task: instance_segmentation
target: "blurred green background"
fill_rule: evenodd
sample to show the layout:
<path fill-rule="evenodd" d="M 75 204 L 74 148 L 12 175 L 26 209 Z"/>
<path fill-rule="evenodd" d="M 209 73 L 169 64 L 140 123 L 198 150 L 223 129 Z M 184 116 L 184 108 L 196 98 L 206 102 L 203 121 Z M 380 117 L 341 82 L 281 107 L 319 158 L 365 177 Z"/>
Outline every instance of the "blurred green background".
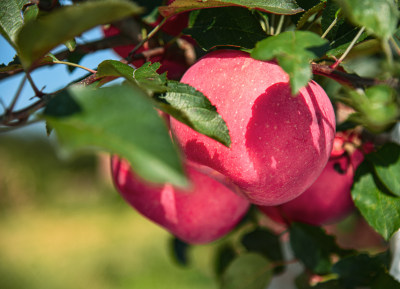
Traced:
<path fill-rule="evenodd" d="M 40 289 L 89 288 L 94 289 L 129 288 L 142 289 L 217 288 L 212 271 L 211 247 L 217 245 L 197 246 L 190 249 L 191 264 L 188 268 L 178 265 L 172 256 L 170 248 L 171 235 L 138 214 L 126 204 L 114 189 L 110 180 L 107 156 L 86 155 L 70 160 L 60 160 L 48 139 L 39 137 L 22 138 L 8 135 L 0 135 L 0 289 Z"/>

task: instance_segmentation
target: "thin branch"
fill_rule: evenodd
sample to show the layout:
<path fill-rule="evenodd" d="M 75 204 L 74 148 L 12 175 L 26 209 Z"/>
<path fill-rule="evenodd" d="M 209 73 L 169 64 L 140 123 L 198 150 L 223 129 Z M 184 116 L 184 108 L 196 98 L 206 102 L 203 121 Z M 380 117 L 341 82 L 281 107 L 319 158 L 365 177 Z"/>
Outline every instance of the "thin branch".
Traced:
<path fill-rule="evenodd" d="M 11 117 L 15 106 L 19 98 L 23 88 L 27 79 L 27 75 L 25 75 L 21 81 L 21 82 L 12 101 L 9 107 L 9 108 L 6 109 L 7 118 L 9 118 Z"/>
<path fill-rule="evenodd" d="M 280 19 L 279 20 L 278 26 L 276 30 L 276 34 L 275 32 L 276 35 L 280 34 L 282 29 L 285 18 L 285 15 L 281 15 Z"/>
<path fill-rule="evenodd" d="M 131 62 L 136 51 L 141 47 L 151 38 L 158 32 L 165 22 L 166 22 L 167 18 L 163 18 L 163 19 L 148 35 L 139 42 L 129 54 L 127 58 L 125 59 L 129 62 Z"/>
<path fill-rule="evenodd" d="M 78 45 L 73 53 L 72 52 L 67 49 L 55 54 L 55 57 L 60 60 L 67 59 L 72 53 L 82 54 L 86 54 L 94 52 L 101 50 L 108 49 L 117 46 L 133 44 L 133 40 L 131 38 L 121 35 L 115 35 L 117 36 L 112 36 L 84 44 Z M 11 76 L 24 72 L 23 68 L 19 68 L 11 71 L 0 72 L 0 80 L 4 79 Z M 38 67 L 53 65 L 48 63 L 40 64 L 32 68 L 32 70 Z"/>
<path fill-rule="evenodd" d="M 337 16 L 326 30 L 321 37 L 323 39 L 325 38 L 327 34 L 331 31 L 333 27 L 337 24 L 338 19 Z"/>
<path fill-rule="evenodd" d="M 47 101 L 46 102 L 43 98 L 38 101 L 23 109 L 13 112 L 11 119 L 7 119 L 7 115 L 6 114 L 0 115 L 0 123 L 4 124 L 5 120 L 8 124 L 10 121 L 14 121 L 16 120 L 20 121 L 27 120 L 31 114 L 35 112 L 44 107 Z"/>
<path fill-rule="evenodd" d="M 35 93 L 35 97 L 36 96 L 40 98 L 45 94 L 37 88 L 29 72 L 26 72 L 26 76 L 28 80 L 28 81 L 30 84 Z"/>
<path fill-rule="evenodd" d="M 348 54 L 354 46 L 364 31 L 365 29 L 365 27 L 362 27 L 350 44 L 349 46 L 343 54 L 332 66 L 332 68 L 336 68 L 344 59 Z"/>
<path fill-rule="evenodd" d="M 399 88 L 399 83 L 398 79 L 382 80 L 370 78 L 361 77 L 355 74 L 351 74 L 341 71 L 335 69 L 329 66 L 320 64 L 312 63 L 312 72 L 313 74 L 325 76 L 343 84 L 355 88 L 361 88 L 368 87 L 376 85 L 383 84 L 387 85 L 393 88 Z"/>

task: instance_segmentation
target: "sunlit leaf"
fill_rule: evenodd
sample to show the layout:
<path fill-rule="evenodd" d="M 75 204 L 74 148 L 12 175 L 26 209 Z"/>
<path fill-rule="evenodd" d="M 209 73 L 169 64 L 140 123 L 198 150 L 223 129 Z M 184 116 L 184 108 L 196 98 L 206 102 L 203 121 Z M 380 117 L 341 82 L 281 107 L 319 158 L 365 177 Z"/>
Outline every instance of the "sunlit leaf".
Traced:
<path fill-rule="evenodd" d="M 304 86 L 308 83 L 311 78 L 311 69 L 310 64 L 311 60 L 321 56 L 326 50 L 328 46 L 328 42 L 316 34 L 308 31 L 288 31 L 272 37 L 267 38 L 257 43 L 251 54 L 253 58 L 261 60 L 270 60 L 275 58 L 283 69 L 289 74 L 292 93 L 294 95 Z"/>
<path fill-rule="evenodd" d="M 148 91 L 152 94 L 158 108 L 199 132 L 208 136 L 228 146 L 230 145 L 230 138 L 228 129 L 225 122 L 217 112 L 216 109 L 202 93 L 189 85 L 172 80 L 168 81 L 165 73 L 160 75 L 156 72 L 160 65 L 159 63 L 147 63 L 135 70 L 130 66 L 114 60 L 108 60 L 100 63 L 97 74 L 98 77 L 123 77 L 130 82 Z"/>
<path fill-rule="evenodd" d="M 114 86 L 97 89 L 78 87 L 72 88 L 67 91 L 69 98 L 67 102 L 65 97 L 61 100 L 56 96 L 49 104 L 45 111 L 44 116 L 47 121 L 56 132 L 59 141 L 65 151 L 70 153 L 78 151 L 93 149 L 105 151 L 127 159 L 136 173 L 147 180 L 160 183 L 168 182 L 182 187 L 187 184 L 183 171 L 180 158 L 171 140 L 164 122 L 158 115 L 151 102 L 141 90 L 128 85 Z M 79 109 L 74 105 L 69 105 L 72 109 L 65 111 L 65 103 L 76 103 Z"/>
<path fill-rule="evenodd" d="M 279 14 L 284 14 L 289 15 L 298 13 L 304 10 L 297 5 L 296 1 L 292 0 L 279 0 L 281 1 L 273 0 L 199 0 L 176 0 L 168 6 L 160 7 L 159 9 L 162 15 L 167 17 L 181 12 L 193 10 L 197 9 L 212 8 L 228 6 L 239 6 L 256 9 L 263 11 L 268 12 Z"/>
<path fill-rule="evenodd" d="M 17 45 L 19 49 L 21 61 L 26 67 L 30 67 L 33 62 L 60 44 L 62 44 L 69 40 L 98 25 L 105 24 L 121 19 L 130 15 L 139 14 L 142 10 L 131 1 L 117 0 L 100 0 L 98 1 L 92 1 L 84 2 L 78 5 L 64 6 L 47 15 L 35 20 L 31 21 L 26 25 L 24 25 L 18 34 L 17 41 Z"/>
<path fill-rule="evenodd" d="M 374 176 L 373 170 L 367 162 L 363 162 L 357 169 L 353 188 L 351 193 L 356 206 L 369 224 L 382 236 L 387 240 L 400 228 L 400 198 L 394 196 L 386 191 L 386 187 L 385 189 Z"/>
<path fill-rule="evenodd" d="M 21 10 L 28 0 L 4 0 L 0 2 L 0 29 L 1 35 L 3 35 L 11 45 L 15 48 L 16 35 L 24 23 L 24 19 L 22 17 Z"/>
<path fill-rule="evenodd" d="M 365 0 L 361 1 L 357 0 L 336 0 L 348 17 L 357 25 L 361 27 L 366 27 L 367 31 L 368 31 L 383 39 L 387 39 L 394 34 L 396 29 L 399 15 L 399 13 L 394 0 Z"/>
<path fill-rule="evenodd" d="M 356 112 L 350 116 L 349 120 L 363 125 L 367 129 L 375 133 L 379 133 L 382 132 L 395 123 L 397 117 L 399 116 L 400 112 L 396 102 L 396 92 L 388 86 L 384 85 L 378 85 L 369 88 L 364 91 L 347 90 L 350 97 L 347 101 L 347 104 L 354 108 Z"/>
<path fill-rule="evenodd" d="M 376 152 L 367 155 L 368 159 L 373 163 L 377 175 L 390 192 L 400 197 L 400 145 L 393 143 L 387 143 L 381 148 Z"/>
<path fill-rule="evenodd" d="M 157 97 L 160 109 L 161 109 L 178 120 L 186 124 L 195 130 L 216 140 L 229 147 L 231 142 L 229 132 L 226 123 L 217 112 L 215 107 L 210 102 L 201 92 L 186 84 L 174 81 L 168 81 L 168 92 Z"/>

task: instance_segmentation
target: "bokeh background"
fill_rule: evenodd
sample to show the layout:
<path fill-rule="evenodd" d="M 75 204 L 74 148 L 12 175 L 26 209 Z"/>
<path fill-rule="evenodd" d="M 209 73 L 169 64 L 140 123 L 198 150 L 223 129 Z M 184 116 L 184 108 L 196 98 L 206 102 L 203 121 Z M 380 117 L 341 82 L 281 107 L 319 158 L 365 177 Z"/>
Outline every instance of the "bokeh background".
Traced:
<path fill-rule="evenodd" d="M 57 148 L 55 135 L 47 136 L 44 124 L 40 123 L 12 132 L 0 133 L 0 289 L 52 289 L 89 288 L 93 289 L 124 288 L 158 289 L 173 288 L 217 288 L 212 274 L 212 259 L 210 254 L 211 246 L 200 246 L 189 251 L 194 261 L 188 268 L 178 265 L 171 253 L 171 236 L 165 231 L 139 215 L 126 204 L 114 189 L 109 174 L 109 156 L 100 154 L 81 155 L 65 159 Z M 86 71 L 77 69 L 70 73 L 65 65 L 56 65 L 33 72 L 32 77 L 39 88 L 46 92 L 51 92 L 63 87 L 71 81 L 85 75 Z M 0 81 L 0 114 L 10 104 L 22 79 L 22 74 Z M 80 64 L 94 69 L 103 59 L 119 59 L 111 50 L 104 50 L 85 57 Z M 0 63 L 8 64 L 16 53 L 4 39 L 0 37 Z M 29 84 L 25 84 L 17 103 L 17 109 L 25 107 L 36 99 L 30 99 L 34 94 Z M 78 44 L 102 37 L 101 30 L 96 28 L 79 37 Z"/>

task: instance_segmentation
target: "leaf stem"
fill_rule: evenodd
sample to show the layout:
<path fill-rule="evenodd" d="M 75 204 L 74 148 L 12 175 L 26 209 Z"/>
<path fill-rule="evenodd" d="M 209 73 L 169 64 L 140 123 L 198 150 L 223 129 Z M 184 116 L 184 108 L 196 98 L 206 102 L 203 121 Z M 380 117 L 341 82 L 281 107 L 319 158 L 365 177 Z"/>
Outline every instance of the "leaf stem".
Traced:
<path fill-rule="evenodd" d="M 321 37 L 323 39 L 325 38 L 327 34 L 331 31 L 333 27 L 337 24 L 338 18 L 336 17 L 332 22 L 328 28 L 326 30 Z"/>
<path fill-rule="evenodd" d="M 281 32 L 285 18 L 285 15 L 281 15 L 280 19 L 279 20 L 278 26 L 276 30 L 276 35 L 281 33 Z"/>
<path fill-rule="evenodd" d="M 270 29 L 270 35 L 275 35 L 275 26 L 274 28 L 275 22 L 275 14 L 272 14 L 270 20 L 271 18 Z"/>
<path fill-rule="evenodd" d="M 397 54 L 400 55 L 400 49 L 399 44 L 398 46 L 396 42 L 393 37 L 392 35 L 389 40 L 392 45 L 394 48 Z"/>
<path fill-rule="evenodd" d="M 343 54 L 331 67 L 331 68 L 335 69 L 344 59 L 348 54 L 354 46 L 364 31 L 365 29 L 365 27 L 362 27 L 355 37 L 352 41 L 348 48 L 346 50 Z"/>
<path fill-rule="evenodd" d="M 383 50 L 386 56 L 387 61 L 389 65 L 389 67 L 393 67 L 393 54 L 388 40 L 387 39 L 383 39 L 381 43 Z"/>
<path fill-rule="evenodd" d="M 157 33 L 166 21 L 169 18 L 163 18 L 163 20 L 144 38 L 139 42 L 129 54 L 126 58 L 127 62 L 131 62 L 136 51 L 141 47 L 152 37 Z"/>
<path fill-rule="evenodd" d="M 53 60 L 53 63 L 58 64 L 64 64 L 66 65 L 75 67 L 83 69 L 94 74 L 96 73 L 96 71 L 86 67 L 82 66 L 78 64 L 73 63 L 65 61 Z"/>

